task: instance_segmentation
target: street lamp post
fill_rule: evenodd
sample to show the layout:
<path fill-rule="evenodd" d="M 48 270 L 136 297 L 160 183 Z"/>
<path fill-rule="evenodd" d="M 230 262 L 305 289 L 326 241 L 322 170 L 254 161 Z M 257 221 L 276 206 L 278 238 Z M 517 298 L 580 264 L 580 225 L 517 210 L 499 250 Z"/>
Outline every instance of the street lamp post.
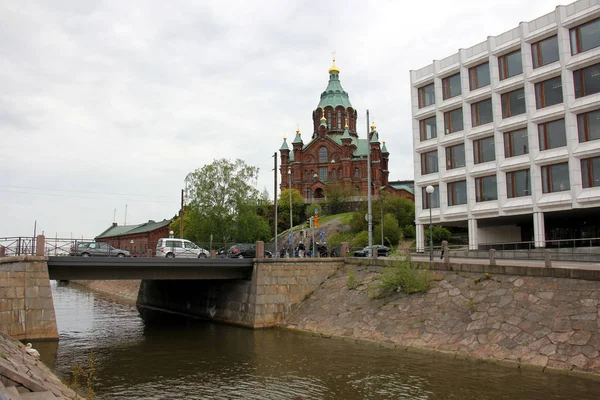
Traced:
<path fill-rule="evenodd" d="M 289 245 L 290 249 L 289 256 L 292 257 L 293 255 L 293 230 L 292 209 L 292 202 L 291 181 L 292 177 L 291 172 L 291 168 L 288 168 L 288 179 L 289 187 L 290 209 L 290 228 Z"/>
<path fill-rule="evenodd" d="M 431 196 L 434 192 L 435 188 L 431 185 L 426 186 L 426 190 L 428 198 L 428 202 L 427 202 L 429 210 L 429 231 L 430 241 L 429 245 L 430 249 L 430 262 L 434 261 L 433 260 L 433 248 L 432 227 L 432 211 Z"/>

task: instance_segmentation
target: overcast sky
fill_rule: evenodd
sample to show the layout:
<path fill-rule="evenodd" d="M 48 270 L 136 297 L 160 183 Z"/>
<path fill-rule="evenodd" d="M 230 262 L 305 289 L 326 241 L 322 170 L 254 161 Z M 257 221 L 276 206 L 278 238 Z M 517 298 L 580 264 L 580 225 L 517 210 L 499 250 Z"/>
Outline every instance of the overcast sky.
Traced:
<path fill-rule="evenodd" d="M 219 158 L 240 159 L 261 169 L 256 188 L 273 194 L 273 153 L 278 151 L 285 136 L 292 139 L 298 123 L 306 143 L 311 138 L 311 116 L 328 81 L 328 69 L 335 50 L 342 84 L 359 116 L 359 135 L 365 138 L 367 107 L 390 153 L 390 180 L 413 179 L 409 72 L 482 41 L 556 9 L 555 0 L 468 0 L 415 2 L 401 1 L 174 1 L 2 0 L 0 10 L 0 237 L 32 235 L 36 220 L 38 234 L 43 231 L 47 236 L 93 238 L 115 222 L 133 224 L 170 218 L 178 212 L 185 175 Z"/>

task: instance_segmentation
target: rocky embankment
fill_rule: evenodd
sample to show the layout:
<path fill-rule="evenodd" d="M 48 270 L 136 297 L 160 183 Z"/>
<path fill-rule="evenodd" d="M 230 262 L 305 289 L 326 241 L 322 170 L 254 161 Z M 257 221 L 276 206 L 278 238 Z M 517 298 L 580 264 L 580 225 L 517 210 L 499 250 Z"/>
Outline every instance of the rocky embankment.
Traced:
<path fill-rule="evenodd" d="M 22 343 L 0 332 L 0 399 L 15 400 L 22 400 L 33 399 L 38 400 L 67 399 L 83 399 L 65 385 L 36 357 L 28 353 Z"/>
<path fill-rule="evenodd" d="M 568 279 L 435 271 L 433 286 L 427 293 L 407 294 L 399 292 L 382 299 L 372 299 L 368 292 L 383 271 L 383 267 L 347 266 L 323 283 L 289 318 L 282 327 L 331 336 L 382 343 L 399 348 L 428 350 L 446 352 L 456 356 L 502 361 L 518 366 L 530 366 L 544 370 L 554 369 L 600 373 L 600 282 Z M 347 286 L 350 273 L 358 284 L 353 290 Z"/>

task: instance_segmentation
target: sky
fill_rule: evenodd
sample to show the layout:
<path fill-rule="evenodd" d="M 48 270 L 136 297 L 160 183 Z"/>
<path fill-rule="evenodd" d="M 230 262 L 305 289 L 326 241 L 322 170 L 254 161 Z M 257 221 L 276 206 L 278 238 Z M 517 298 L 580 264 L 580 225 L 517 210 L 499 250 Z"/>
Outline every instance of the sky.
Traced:
<path fill-rule="evenodd" d="M 0 2 L 0 238 L 41 234 L 62 238 L 94 238 L 114 223 L 130 225 L 169 219 L 178 213 L 185 175 L 218 159 L 239 159 L 260 169 L 256 189 L 274 194 L 273 156 L 287 136 L 292 141 L 297 125 L 306 144 L 312 135 L 312 115 L 327 84 L 334 51 L 341 82 L 358 114 L 358 136 L 366 138 L 366 109 L 390 153 L 389 180 L 413 179 L 410 72 L 483 41 L 554 10 L 557 0 L 469 0 L 414 2 L 376 0 L 366 1 L 267 1 L 49 0 L 4 0 Z"/>

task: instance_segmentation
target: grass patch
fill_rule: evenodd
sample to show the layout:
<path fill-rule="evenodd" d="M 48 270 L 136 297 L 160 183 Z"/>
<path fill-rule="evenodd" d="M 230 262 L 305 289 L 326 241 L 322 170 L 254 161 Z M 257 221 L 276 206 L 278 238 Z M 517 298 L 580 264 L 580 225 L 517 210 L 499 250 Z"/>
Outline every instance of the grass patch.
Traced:
<path fill-rule="evenodd" d="M 427 269 L 418 268 L 413 265 L 409 256 L 405 256 L 395 262 L 393 266 L 385 268 L 384 272 L 379 279 L 380 283 L 373 287 L 370 293 L 372 298 L 382 298 L 391 294 L 395 291 L 403 291 L 408 294 L 420 292 L 426 292 L 430 289 L 433 278 L 431 272 Z"/>
<path fill-rule="evenodd" d="M 347 212 L 349 213 L 344 213 L 325 216 L 323 217 L 319 217 L 320 222 L 323 223 L 328 222 L 334 220 L 340 220 L 342 224 L 347 225 L 349 225 L 353 214 L 353 212 Z"/>
<path fill-rule="evenodd" d="M 356 288 L 359 284 L 357 280 L 356 279 L 354 270 L 351 266 L 348 270 L 348 274 L 346 283 L 348 288 L 352 290 L 352 289 L 356 289 Z"/>

